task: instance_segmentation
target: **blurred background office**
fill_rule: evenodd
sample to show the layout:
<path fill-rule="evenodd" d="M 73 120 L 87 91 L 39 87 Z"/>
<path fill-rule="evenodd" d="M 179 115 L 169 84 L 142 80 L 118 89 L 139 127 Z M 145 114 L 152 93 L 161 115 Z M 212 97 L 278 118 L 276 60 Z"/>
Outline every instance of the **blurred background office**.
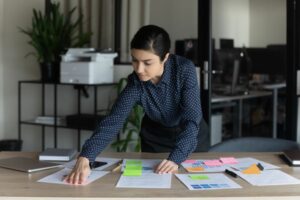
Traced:
<path fill-rule="evenodd" d="M 290 138 L 286 123 L 286 103 L 287 90 L 286 86 L 287 68 L 286 48 L 287 42 L 287 0 L 211 0 L 211 59 L 212 63 L 211 94 L 211 145 L 232 138 L 250 136 Z M 189 58 L 196 64 L 200 84 L 202 80 L 200 69 L 202 63 L 198 60 L 199 56 L 199 19 L 198 0 L 91 0 L 87 1 L 53 0 L 53 2 L 61 2 L 62 9 L 65 13 L 74 6 L 81 9 L 85 22 L 83 29 L 92 31 L 93 35 L 90 46 L 101 49 L 110 48 L 119 54 L 115 62 L 116 81 L 131 72 L 129 42 L 133 35 L 143 24 L 155 24 L 164 28 L 169 32 L 171 39 L 171 53 L 176 53 Z M 18 138 L 18 105 L 17 101 L 18 93 L 18 80 L 39 79 L 40 73 L 34 57 L 23 57 L 33 50 L 25 43 L 29 40 L 18 32 L 18 27 L 30 26 L 33 8 L 44 10 L 46 1 L 34 0 L 27 0 L 20 9 L 18 0 L 1 0 L 0 6 L 0 138 Z M 41 108 L 41 101 L 38 87 L 32 87 L 23 89 L 23 117 L 32 118 L 40 114 L 40 110 L 32 108 Z M 32 151 L 41 149 L 40 141 L 42 138 L 39 127 L 28 126 L 22 125 L 23 135 L 23 150 Z M 62 87 L 59 91 L 59 115 L 63 116 L 76 111 L 76 95 L 66 87 Z M 76 131 L 60 128 L 58 132 L 58 146 L 77 147 L 78 139 Z M 99 100 L 99 107 L 104 109 L 111 105 L 117 94 L 115 88 L 102 88 Z M 46 146 L 53 147 L 53 127 L 47 127 L 45 139 Z M 82 96 L 84 111 L 92 112 L 93 99 Z M 53 99 L 53 90 L 49 88 L 46 100 L 48 106 L 47 110 L 51 113 L 53 106 L 49 99 Z M 83 141 L 91 135 L 91 131 L 84 131 L 80 139 Z M 88 93 L 93 88 L 87 88 Z"/>

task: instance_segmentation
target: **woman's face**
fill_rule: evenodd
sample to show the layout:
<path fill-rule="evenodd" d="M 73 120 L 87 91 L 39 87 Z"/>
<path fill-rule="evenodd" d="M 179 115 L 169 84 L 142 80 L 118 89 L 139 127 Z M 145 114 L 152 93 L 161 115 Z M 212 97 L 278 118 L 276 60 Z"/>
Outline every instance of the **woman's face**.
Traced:
<path fill-rule="evenodd" d="M 159 82 L 163 73 L 164 67 L 164 65 L 169 55 L 168 53 L 163 61 L 160 60 L 159 56 L 155 55 L 153 52 L 144 50 L 136 49 L 131 49 L 132 59 L 132 64 L 135 72 L 138 76 L 141 81 L 150 81 L 155 84 Z"/>

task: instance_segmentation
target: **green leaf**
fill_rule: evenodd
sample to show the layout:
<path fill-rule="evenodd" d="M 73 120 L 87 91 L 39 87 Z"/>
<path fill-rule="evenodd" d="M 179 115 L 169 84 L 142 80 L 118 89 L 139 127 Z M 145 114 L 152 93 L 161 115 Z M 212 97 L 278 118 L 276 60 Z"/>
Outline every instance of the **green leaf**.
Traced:
<path fill-rule="evenodd" d="M 19 28 L 20 32 L 24 34 L 30 38 L 29 44 L 35 49 L 35 54 L 39 62 L 56 62 L 60 60 L 60 55 L 65 52 L 65 49 L 73 47 L 82 47 L 90 42 L 90 40 L 92 33 L 88 32 L 83 33 L 79 34 L 78 31 L 83 20 L 83 16 L 78 16 L 73 22 L 72 19 L 74 12 L 75 14 L 76 7 L 72 8 L 69 12 L 65 14 L 60 11 L 60 2 L 50 3 L 50 11 L 49 16 L 40 11 L 33 9 L 33 14 L 32 18 L 31 27 L 27 28 Z"/>

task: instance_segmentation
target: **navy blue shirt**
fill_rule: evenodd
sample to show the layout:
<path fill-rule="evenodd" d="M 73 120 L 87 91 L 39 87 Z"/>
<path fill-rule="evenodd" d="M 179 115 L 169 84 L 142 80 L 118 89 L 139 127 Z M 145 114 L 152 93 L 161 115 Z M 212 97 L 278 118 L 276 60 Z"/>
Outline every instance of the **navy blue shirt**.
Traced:
<path fill-rule="evenodd" d="M 86 141 L 80 155 L 86 157 L 93 162 L 98 154 L 105 148 L 120 131 L 126 119 L 129 115 L 134 105 L 138 104 L 142 106 L 145 112 L 150 119 L 168 127 L 177 126 L 179 125 L 183 127 L 183 132 L 179 134 L 174 148 L 170 153 L 168 159 L 178 164 L 184 161 L 195 149 L 198 143 L 197 138 L 199 130 L 199 126 L 202 115 L 200 100 L 200 90 L 197 81 L 195 66 L 190 60 L 179 56 L 170 54 L 170 55 L 164 66 L 164 71 L 160 80 L 156 85 L 149 81 L 140 81 L 138 77 L 134 72 L 128 76 L 128 83 L 113 106 L 110 114 L 101 121 L 95 130 L 94 134 Z"/>

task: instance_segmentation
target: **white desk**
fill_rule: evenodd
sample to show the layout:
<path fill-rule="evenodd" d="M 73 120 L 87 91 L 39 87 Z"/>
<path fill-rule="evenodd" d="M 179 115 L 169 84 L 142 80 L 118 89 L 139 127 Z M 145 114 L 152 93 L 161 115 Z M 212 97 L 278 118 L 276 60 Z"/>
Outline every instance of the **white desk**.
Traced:
<path fill-rule="evenodd" d="M 233 101 L 237 101 L 238 103 L 238 135 L 236 136 L 241 137 L 242 135 L 242 116 L 243 104 L 243 100 L 247 99 L 264 97 L 273 95 L 272 94 L 272 92 L 266 91 L 250 91 L 249 94 L 245 95 L 232 95 L 228 96 L 220 95 L 214 95 L 212 98 L 211 102 L 214 103 L 220 103 Z M 276 121 L 273 121 L 273 127 L 276 126 Z M 274 110 L 275 105 L 274 101 L 273 104 L 273 110 Z M 273 97 L 273 101 L 276 100 Z M 275 114 L 273 111 L 273 114 L 273 115 Z M 274 116 L 273 117 L 274 120 Z M 277 107 L 277 104 L 276 105 Z M 274 129 L 273 130 L 274 132 Z M 274 133 L 273 134 L 274 136 Z"/>

